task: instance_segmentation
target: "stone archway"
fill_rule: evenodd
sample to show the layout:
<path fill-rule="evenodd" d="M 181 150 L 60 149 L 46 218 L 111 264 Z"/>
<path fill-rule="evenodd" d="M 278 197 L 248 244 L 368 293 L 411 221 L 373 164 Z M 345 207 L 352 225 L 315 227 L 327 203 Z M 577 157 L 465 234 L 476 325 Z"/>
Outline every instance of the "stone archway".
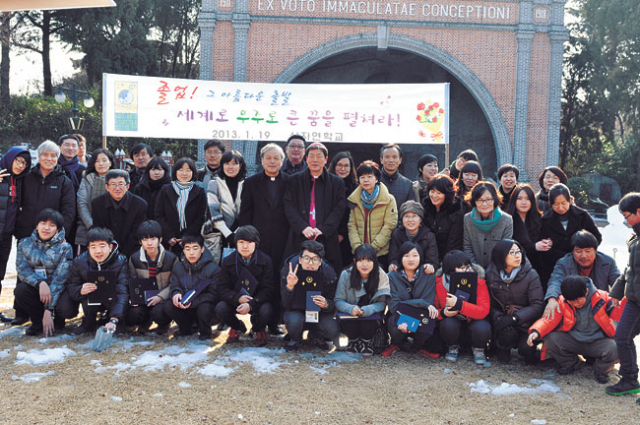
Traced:
<path fill-rule="evenodd" d="M 472 72 L 460 61 L 448 53 L 428 43 L 408 37 L 390 34 L 384 48 L 391 48 L 407 51 L 424 57 L 442 67 L 462 83 L 473 96 L 486 117 L 493 136 L 498 164 L 512 162 L 513 152 L 509 134 L 500 110 L 488 90 L 476 75 Z M 331 41 L 306 53 L 293 62 L 279 75 L 274 79 L 273 83 L 289 83 L 306 70 L 314 65 L 335 55 L 354 49 L 370 47 L 379 47 L 380 39 L 377 34 L 361 34 Z"/>

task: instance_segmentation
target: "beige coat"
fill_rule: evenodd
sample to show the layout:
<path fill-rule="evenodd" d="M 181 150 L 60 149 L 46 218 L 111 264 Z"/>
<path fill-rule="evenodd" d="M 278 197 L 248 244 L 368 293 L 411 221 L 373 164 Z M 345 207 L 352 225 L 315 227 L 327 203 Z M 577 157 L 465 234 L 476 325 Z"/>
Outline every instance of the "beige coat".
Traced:
<path fill-rule="evenodd" d="M 369 242 L 375 249 L 379 257 L 388 254 L 392 231 L 396 228 L 398 220 L 398 212 L 395 199 L 389 192 L 384 184 L 380 184 L 380 192 L 377 200 L 370 212 L 367 218 L 368 219 L 367 228 L 369 236 Z M 365 242 L 365 209 L 362 203 L 361 197 L 362 187 L 358 186 L 351 195 L 347 198 L 350 211 L 348 226 L 350 244 L 353 252 L 359 246 Z"/>

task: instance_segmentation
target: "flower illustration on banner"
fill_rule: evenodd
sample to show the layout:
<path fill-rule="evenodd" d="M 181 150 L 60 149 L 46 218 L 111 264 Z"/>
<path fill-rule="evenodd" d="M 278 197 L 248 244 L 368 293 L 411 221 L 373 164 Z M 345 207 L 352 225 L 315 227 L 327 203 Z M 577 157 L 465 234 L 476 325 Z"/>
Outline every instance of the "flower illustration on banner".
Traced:
<path fill-rule="evenodd" d="M 429 98 L 426 102 L 422 102 L 417 105 L 418 112 L 416 119 L 423 127 L 431 133 L 430 137 L 434 143 L 442 143 L 443 134 L 440 130 L 444 122 L 445 112 L 438 102 L 432 102 Z M 427 137 L 427 135 L 424 131 L 420 130 L 418 134 L 422 137 Z"/>

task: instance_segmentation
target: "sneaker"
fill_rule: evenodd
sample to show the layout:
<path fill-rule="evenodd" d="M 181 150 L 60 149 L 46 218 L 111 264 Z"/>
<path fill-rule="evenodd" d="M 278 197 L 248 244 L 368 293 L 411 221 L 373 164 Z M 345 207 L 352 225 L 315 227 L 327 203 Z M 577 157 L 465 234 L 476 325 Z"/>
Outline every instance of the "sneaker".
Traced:
<path fill-rule="evenodd" d="M 285 351 L 289 352 L 296 351 L 299 347 L 299 343 L 295 341 L 291 340 L 292 341 L 287 342 L 284 346 Z"/>
<path fill-rule="evenodd" d="M 458 346 L 456 345 L 451 345 L 453 346 L 449 346 L 447 354 L 445 355 L 445 359 L 451 362 L 456 362 L 458 357 Z"/>
<path fill-rule="evenodd" d="M 86 324 L 82 324 L 74 329 L 73 329 L 72 333 L 75 335 L 81 335 L 87 333 L 91 333 L 95 332 L 95 328 L 92 326 L 84 325 Z"/>
<path fill-rule="evenodd" d="M 284 334 L 284 330 L 283 330 L 281 325 L 269 325 L 268 328 L 270 334 L 276 336 L 282 335 Z"/>
<path fill-rule="evenodd" d="M 474 361 L 476 365 L 484 365 L 486 361 L 486 357 L 484 352 L 484 348 L 477 348 L 473 347 L 472 349 L 473 353 Z"/>
<path fill-rule="evenodd" d="M 440 354 L 427 351 L 426 349 L 419 349 L 418 352 L 426 357 L 433 359 L 438 359 L 440 356 Z"/>
<path fill-rule="evenodd" d="M 401 349 L 397 346 L 395 345 L 391 345 L 386 348 L 386 349 L 382 351 L 381 355 L 386 357 L 390 357 L 394 353 Z"/>
<path fill-rule="evenodd" d="M 349 340 L 349 342 L 345 351 L 351 354 L 355 354 L 359 353 L 360 344 L 360 340 L 358 339 L 354 339 L 356 340 Z"/>
<path fill-rule="evenodd" d="M 362 340 L 360 346 L 360 352 L 363 356 L 370 357 L 368 356 L 373 356 L 374 352 L 372 346 L 372 340 Z"/>
<path fill-rule="evenodd" d="M 5 323 L 11 323 L 14 319 L 5 315 L 2 313 L 0 313 L 0 322 Z"/>
<path fill-rule="evenodd" d="M 27 317 L 23 317 L 17 316 L 11 321 L 11 325 L 14 326 L 19 326 L 24 324 L 28 322 L 29 320 L 29 318 Z"/>
<path fill-rule="evenodd" d="M 623 378 L 616 384 L 609 386 L 605 388 L 605 392 L 610 395 L 619 396 L 625 394 L 640 393 L 640 385 L 637 380 L 634 382 L 629 382 Z"/>
<path fill-rule="evenodd" d="M 240 331 L 231 328 L 228 333 L 227 343 L 234 343 L 239 341 L 241 335 Z"/>
<path fill-rule="evenodd" d="M 42 333 L 44 331 L 43 330 L 42 326 L 36 326 L 32 324 L 29 328 L 26 329 L 25 334 L 25 335 L 30 336 L 36 336 Z"/>
<path fill-rule="evenodd" d="M 163 325 L 158 324 L 154 331 L 157 335 L 165 335 L 168 331 L 170 327 L 170 323 L 166 323 L 168 324 L 161 324 Z"/>
<path fill-rule="evenodd" d="M 255 340 L 255 345 L 258 347 L 262 347 L 266 345 L 267 345 L 267 336 L 265 332 L 263 331 L 257 331 L 254 336 Z"/>

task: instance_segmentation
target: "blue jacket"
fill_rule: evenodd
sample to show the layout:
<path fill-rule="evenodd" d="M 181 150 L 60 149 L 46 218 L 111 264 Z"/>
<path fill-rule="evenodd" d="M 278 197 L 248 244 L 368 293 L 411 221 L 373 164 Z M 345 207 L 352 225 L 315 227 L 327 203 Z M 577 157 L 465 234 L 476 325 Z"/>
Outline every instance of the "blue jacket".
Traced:
<path fill-rule="evenodd" d="M 609 292 L 616 281 L 620 276 L 620 272 L 613 258 L 600 252 L 597 252 L 595 262 L 590 277 L 596 288 Z M 558 299 L 561 294 L 561 284 L 565 277 L 572 275 L 580 275 L 580 271 L 576 262 L 573 257 L 573 252 L 569 252 L 563 257 L 557 261 L 550 278 L 545 296 L 545 301 L 552 297 Z"/>
<path fill-rule="evenodd" d="M 12 175 L 3 180 L 0 184 L 0 238 L 2 238 L 2 234 L 13 234 L 20 207 L 22 195 L 21 187 L 23 178 L 29 171 L 31 167 L 31 158 L 29 153 L 26 149 L 19 147 L 12 147 L 7 152 L 0 160 L 0 170 L 4 169 Z M 14 175 L 12 170 L 13 162 L 17 156 L 23 152 L 28 155 L 24 155 L 27 165 L 23 171 L 18 175 Z"/>
<path fill-rule="evenodd" d="M 66 288 L 73 260 L 73 251 L 71 245 L 65 241 L 65 231 L 63 227 L 51 240 L 45 242 L 40 239 L 35 229 L 31 236 L 21 240 L 18 246 L 16 266 L 19 279 L 26 284 L 37 288 L 39 283 L 45 280 L 50 287 L 52 301 L 44 307 L 53 311 L 60 296 Z M 42 276 L 36 269 L 44 269 L 47 276 Z"/>

